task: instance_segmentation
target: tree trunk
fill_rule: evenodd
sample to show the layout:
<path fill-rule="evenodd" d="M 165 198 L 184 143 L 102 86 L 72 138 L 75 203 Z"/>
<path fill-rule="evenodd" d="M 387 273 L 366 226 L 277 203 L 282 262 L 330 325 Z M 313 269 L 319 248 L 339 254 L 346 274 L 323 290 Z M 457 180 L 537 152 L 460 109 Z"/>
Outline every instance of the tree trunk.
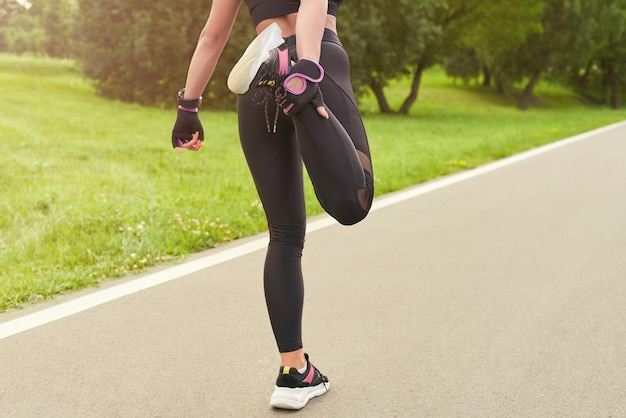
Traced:
<path fill-rule="evenodd" d="M 610 88 L 611 94 L 610 102 L 613 109 L 619 109 L 620 105 L 619 84 L 619 78 L 615 70 L 615 66 L 613 64 L 609 64 L 608 69 L 608 80 Z"/>
<path fill-rule="evenodd" d="M 535 86 L 537 85 L 541 78 L 542 70 L 536 71 L 531 79 L 526 86 L 523 92 L 518 106 L 520 110 L 527 110 L 530 104 Z"/>
<path fill-rule="evenodd" d="M 414 74 L 413 79 L 411 86 L 411 90 L 409 95 L 404 101 L 400 109 L 399 108 L 399 113 L 404 115 L 408 115 L 411 107 L 418 97 L 421 81 L 424 69 L 424 67 L 421 62 L 418 64 Z"/>
<path fill-rule="evenodd" d="M 381 84 L 376 82 L 371 82 L 370 87 L 376 98 L 378 103 L 379 109 L 381 113 L 386 114 L 393 113 L 389 105 L 385 95 Z"/>
<path fill-rule="evenodd" d="M 483 79 L 482 86 L 485 87 L 490 87 L 491 85 L 491 73 L 487 65 L 483 65 L 482 67 L 483 73 Z"/>
<path fill-rule="evenodd" d="M 505 87 L 503 82 L 502 79 L 497 76 L 495 78 L 495 87 L 498 94 L 504 95 L 505 93 Z"/>

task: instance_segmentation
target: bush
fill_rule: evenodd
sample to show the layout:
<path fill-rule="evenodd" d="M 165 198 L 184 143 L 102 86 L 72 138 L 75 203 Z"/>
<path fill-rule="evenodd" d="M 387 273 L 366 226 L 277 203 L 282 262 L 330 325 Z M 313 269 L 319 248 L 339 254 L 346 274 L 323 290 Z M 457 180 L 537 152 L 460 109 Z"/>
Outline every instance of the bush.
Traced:
<path fill-rule="evenodd" d="M 172 106 L 176 92 L 184 85 L 189 62 L 195 48 L 199 35 L 209 11 L 205 3 L 189 0 L 174 2 L 164 0 L 129 2 L 122 0 L 106 0 L 95 2 L 88 0 L 79 0 L 79 7 L 80 61 L 87 76 L 95 80 L 97 90 L 103 97 L 148 105 Z M 233 34 L 204 96 L 204 106 L 230 109 L 234 107 L 235 96 L 227 90 L 226 81 L 228 73 L 253 35 L 247 10 L 243 7 Z"/>

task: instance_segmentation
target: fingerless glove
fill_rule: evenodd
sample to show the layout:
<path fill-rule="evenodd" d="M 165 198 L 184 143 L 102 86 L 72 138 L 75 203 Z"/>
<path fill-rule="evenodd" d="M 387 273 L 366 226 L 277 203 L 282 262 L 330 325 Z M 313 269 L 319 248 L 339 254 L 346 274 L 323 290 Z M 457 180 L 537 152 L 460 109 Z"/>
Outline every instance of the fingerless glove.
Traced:
<path fill-rule="evenodd" d="M 178 92 L 178 114 L 172 132 L 172 145 L 174 148 L 179 147 L 185 143 L 191 141 L 195 132 L 199 133 L 198 139 L 203 142 L 204 136 L 203 128 L 198 116 L 198 108 L 201 102 L 201 98 L 193 100 L 183 99 L 184 89 Z"/>
<path fill-rule="evenodd" d="M 283 82 L 283 86 L 285 90 L 285 94 L 280 103 L 280 105 L 286 114 L 293 117 L 299 113 L 305 106 L 310 104 L 315 107 L 323 106 L 323 98 L 318 83 L 321 82 L 324 76 L 324 71 L 320 64 L 314 61 L 302 57 L 293 67 L 292 72 Z M 300 90 L 293 90 L 288 87 L 288 81 L 295 77 L 301 77 L 304 85 Z"/>

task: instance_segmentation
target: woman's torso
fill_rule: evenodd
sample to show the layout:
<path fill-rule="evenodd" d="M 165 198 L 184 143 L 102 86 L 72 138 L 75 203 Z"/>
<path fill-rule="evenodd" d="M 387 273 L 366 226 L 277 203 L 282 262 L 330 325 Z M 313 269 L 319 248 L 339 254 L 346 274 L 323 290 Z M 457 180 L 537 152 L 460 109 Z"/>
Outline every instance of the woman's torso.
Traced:
<path fill-rule="evenodd" d="M 251 16 L 256 28 L 257 33 L 259 33 L 271 24 L 276 22 L 281 29 L 283 36 L 287 37 L 295 34 L 295 28 L 297 13 L 300 4 L 300 0 L 245 0 L 250 12 Z M 328 0 L 328 13 L 326 17 L 326 27 L 336 33 L 336 13 L 339 6 L 343 0 Z"/>

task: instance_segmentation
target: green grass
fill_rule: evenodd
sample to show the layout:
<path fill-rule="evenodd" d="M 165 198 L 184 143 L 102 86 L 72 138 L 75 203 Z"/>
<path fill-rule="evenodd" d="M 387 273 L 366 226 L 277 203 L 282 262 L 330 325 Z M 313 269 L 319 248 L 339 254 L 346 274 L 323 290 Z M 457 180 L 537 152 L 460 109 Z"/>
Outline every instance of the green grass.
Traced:
<path fill-rule="evenodd" d="M 169 137 L 175 114 L 172 109 L 156 109 L 100 99 L 72 61 L 65 61 L 0 55 L 0 144 L 4 152 L 0 156 L 0 312 L 139 271 L 154 265 L 180 261 L 185 255 L 266 230 L 264 215 L 239 148 L 235 113 L 203 111 L 201 115 L 206 131 L 205 145 L 200 153 L 179 155 L 170 148 Z M 626 118 L 626 113 L 587 106 L 568 91 L 547 85 L 540 86 L 534 108 L 524 113 L 515 109 L 515 97 L 503 97 L 481 87 L 456 85 L 437 70 L 427 73 L 420 96 L 409 117 L 377 114 L 374 101 L 367 97 L 361 101 L 372 149 L 378 195 L 477 165 Z M 406 83 L 398 82 L 387 89 L 391 103 L 396 107 L 406 93 Z M 322 212 L 307 184 L 308 211 L 310 215 Z"/>

